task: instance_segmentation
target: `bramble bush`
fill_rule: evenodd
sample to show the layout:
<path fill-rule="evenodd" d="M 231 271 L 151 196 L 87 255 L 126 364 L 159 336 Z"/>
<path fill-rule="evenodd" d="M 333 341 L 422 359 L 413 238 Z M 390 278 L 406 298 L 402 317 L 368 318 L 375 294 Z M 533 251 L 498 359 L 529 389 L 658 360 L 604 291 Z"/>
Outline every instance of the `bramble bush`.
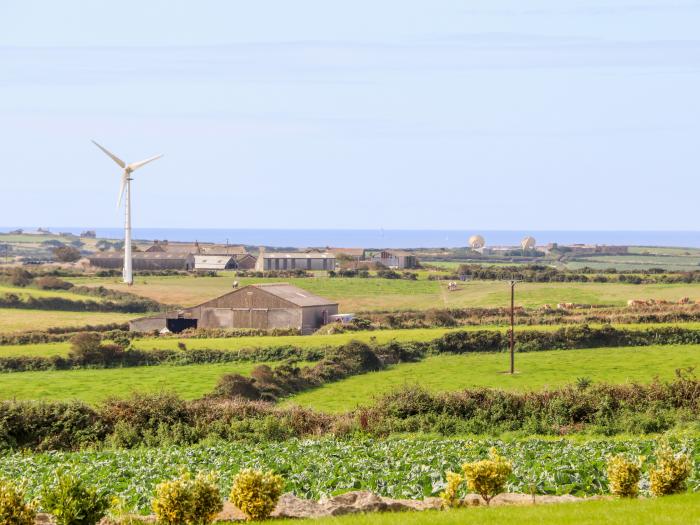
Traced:
<path fill-rule="evenodd" d="M 57 525 L 94 525 L 104 517 L 109 506 L 109 500 L 106 495 L 98 492 L 94 487 L 90 487 L 77 477 L 71 474 L 58 473 L 54 483 L 43 488 L 41 498 L 41 506 L 48 512 L 53 515 Z"/>
<path fill-rule="evenodd" d="M 207 525 L 213 522 L 214 516 L 223 509 L 223 502 L 218 485 L 218 477 L 212 473 L 200 473 L 193 477 L 188 473 L 183 474 L 178 478 L 157 485 L 155 496 L 152 503 L 153 510 L 157 517 L 159 523 L 166 525 Z"/>
<path fill-rule="evenodd" d="M 690 457 L 686 454 L 674 452 L 667 441 L 662 441 L 657 452 L 655 466 L 650 471 L 650 488 L 652 493 L 656 496 L 661 496 L 674 494 L 686 491 L 687 479 L 690 475 L 692 468 L 692 463 Z"/>
<path fill-rule="evenodd" d="M 36 510 L 33 504 L 26 502 L 23 490 L 8 480 L 0 479 L 0 524 L 5 525 L 34 525 L 34 521 L 36 516 Z"/>
<path fill-rule="evenodd" d="M 478 493 L 484 500 L 488 506 L 491 500 L 497 495 L 504 491 L 505 485 L 508 478 L 512 472 L 512 468 L 511 464 L 498 454 L 495 448 L 491 448 L 489 455 L 489 459 L 482 460 L 471 463 L 466 463 L 462 466 L 469 490 Z"/>
<path fill-rule="evenodd" d="M 245 469 L 240 471 L 234 479 L 229 499 L 238 508 L 245 514 L 248 520 L 262 520 L 267 519 L 275 508 L 284 487 L 284 481 L 282 477 L 273 473 L 272 471 L 264 472 L 252 469 Z"/>
<path fill-rule="evenodd" d="M 639 482 L 641 475 L 641 460 L 633 461 L 627 458 L 623 455 L 617 455 L 608 459 L 607 464 L 607 475 L 609 483 L 610 491 L 614 496 L 633 498 L 637 497 L 639 489 Z"/>

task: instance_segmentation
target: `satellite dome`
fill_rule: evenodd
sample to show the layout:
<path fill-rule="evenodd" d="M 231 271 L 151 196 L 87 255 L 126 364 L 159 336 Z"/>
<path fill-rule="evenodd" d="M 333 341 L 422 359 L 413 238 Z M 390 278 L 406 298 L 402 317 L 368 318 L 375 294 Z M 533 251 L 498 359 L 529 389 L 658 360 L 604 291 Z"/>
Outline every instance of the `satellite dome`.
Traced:
<path fill-rule="evenodd" d="M 521 248 L 524 250 L 529 250 L 534 249 L 536 245 L 536 241 L 534 237 L 530 236 L 525 236 L 521 241 Z"/>
<path fill-rule="evenodd" d="M 472 249 L 476 249 L 483 248 L 485 245 L 485 240 L 483 236 L 479 235 L 472 235 L 469 239 L 468 241 L 469 245 Z"/>

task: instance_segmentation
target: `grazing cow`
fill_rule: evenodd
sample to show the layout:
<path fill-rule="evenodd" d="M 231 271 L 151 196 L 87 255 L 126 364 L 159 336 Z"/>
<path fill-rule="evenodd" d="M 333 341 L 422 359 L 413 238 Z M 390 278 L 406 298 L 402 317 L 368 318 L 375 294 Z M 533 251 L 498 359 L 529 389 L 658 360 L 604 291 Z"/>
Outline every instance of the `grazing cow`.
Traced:
<path fill-rule="evenodd" d="M 677 302 L 680 304 L 688 304 L 691 302 L 689 297 L 683 297 Z"/>

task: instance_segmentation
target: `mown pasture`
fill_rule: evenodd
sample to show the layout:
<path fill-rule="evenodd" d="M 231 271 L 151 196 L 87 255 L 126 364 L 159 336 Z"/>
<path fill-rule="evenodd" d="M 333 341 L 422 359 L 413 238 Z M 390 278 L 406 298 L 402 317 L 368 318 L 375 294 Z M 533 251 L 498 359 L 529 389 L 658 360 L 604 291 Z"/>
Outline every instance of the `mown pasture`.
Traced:
<path fill-rule="evenodd" d="M 391 341 L 404 342 L 408 341 L 425 342 L 433 340 L 453 331 L 508 330 L 506 325 L 476 325 L 450 328 L 395 329 L 295 336 L 248 336 L 223 338 L 149 337 L 133 339 L 132 346 L 137 349 L 146 351 L 155 349 L 160 350 L 165 349 L 176 350 L 181 342 L 188 349 L 238 350 L 248 348 L 273 348 L 291 346 L 303 349 L 333 347 L 340 346 L 354 340 L 370 343 L 387 343 Z M 21 356 L 67 356 L 71 346 L 70 341 L 57 343 L 38 343 L 19 345 L 0 345 L 0 357 Z M 681 326 L 687 329 L 700 329 L 700 322 L 688 322 L 681 325 L 677 323 L 644 323 L 610 324 L 614 327 L 629 330 L 649 329 L 664 327 Z M 516 331 L 528 330 L 553 331 L 569 325 L 518 325 Z M 593 323 L 588 326 L 595 328 L 603 325 Z"/>
<path fill-rule="evenodd" d="M 371 404 L 374 398 L 402 386 L 417 385 L 436 392 L 458 390 L 471 387 L 488 387 L 522 391 L 561 386 L 575 382 L 576 378 L 584 377 L 596 382 L 619 383 L 637 382 L 646 383 L 657 377 L 662 380 L 674 378 L 676 369 L 699 366 L 700 362 L 700 345 L 674 346 L 662 346 L 606 348 L 520 353 L 516 354 L 516 375 L 507 374 L 510 356 L 506 353 L 483 353 L 431 356 L 418 363 L 405 363 L 393 365 L 389 369 L 350 377 L 292 397 L 284 402 L 329 412 L 341 412 Z"/>
<path fill-rule="evenodd" d="M 117 323 L 125 323 L 131 319 L 142 316 L 144 314 L 130 314 L 110 312 L 84 312 L 49 310 L 37 310 L 6 308 L 0 308 L 0 333 L 8 333 L 45 330 L 60 327 L 82 327 L 86 325 L 99 325 Z"/>
<path fill-rule="evenodd" d="M 543 505 L 488 508 L 484 507 L 460 509 L 453 509 L 448 512 L 438 511 L 429 511 L 414 513 L 386 513 L 357 515 L 295 521 L 300 525 L 461 525 L 467 523 L 477 523 L 481 525 L 500 525 L 510 523 L 521 525 L 539 525 L 546 524 L 569 525 L 636 525 L 643 523 L 650 525 L 668 525 L 700 523 L 700 493 L 671 496 L 659 499 L 587 501 L 554 505 Z M 266 522 L 270 525 L 288 525 L 289 520 L 274 520 Z"/>
<path fill-rule="evenodd" d="M 505 282 L 493 281 L 472 281 L 459 283 L 457 291 L 447 291 L 447 281 L 391 279 L 332 278 L 320 277 L 280 279 L 322 296 L 339 302 L 341 312 L 421 309 L 455 307 L 484 307 L 505 306 L 510 303 L 509 289 Z M 547 304 L 555 305 L 561 302 L 622 306 L 630 299 L 661 299 L 676 301 L 686 296 L 694 300 L 700 300 L 700 283 L 664 284 L 577 283 L 520 283 L 517 289 L 516 304 L 525 307 L 537 307 Z M 237 280 L 241 286 L 272 281 L 260 278 L 238 278 L 233 274 L 221 274 L 215 277 L 173 276 L 152 276 L 138 277 L 131 288 L 119 282 L 118 278 L 74 278 L 69 280 L 74 283 L 95 286 L 101 285 L 115 290 L 126 291 L 152 299 L 162 303 L 192 306 L 231 291 L 232 281 Z"/>
<path fill-rule="evenodd" d="M 513 376 L 504 373 L 508 362 L 508 353 L 487 353 L 433 356 L 420 362 L 395 365 L 386 370 L 352 377 L 293 397 L 287 402 L 329 411 L 351 410 L 357 406 L 371 403 L 374 396 L 406 384 L 418 384 L 436 391 L 456 390 L 476 386 L 500 387 L 508 389 L 527 390 L 572 383 L 578 377 L 586 376 L 595 381 L 617 383 L 632 381 L 649 382 L 655 377 L 671 378 L 677 368 L 696 366 L 700 361 L 700 345 L 661 346 L 532 352 L 517 355 L 517 374 Z M 259 363 L 238 362 L 221 364 L 143 366 L 127 368 L 38 371 L 0 374 L 0 398 L 69 400 L 79 399 L 92 403 L 111 397 L 124 397 L 134 392 L 172 391 L 187 399 L 203 396 L 213 389 L 219 377 L 227 373 L 247 374 Z"/>
<path fill-rule="evenodd" d="M 174 392 L 186 399 L 201 397 L 212 390 L 221 376 L 230 373 L 248 374 L 254 367 L 263 363 L 238 362 L 177 366 L 166 366 L 100 369 L 80 369 L 61 371 L 37 371 L 0 374 L 0 399 L 49 400 L 63 400 L 67 401 L 77 399 L 90 403 L 95 403 L 111 397 L 125 397 L 134 392 Z"/>

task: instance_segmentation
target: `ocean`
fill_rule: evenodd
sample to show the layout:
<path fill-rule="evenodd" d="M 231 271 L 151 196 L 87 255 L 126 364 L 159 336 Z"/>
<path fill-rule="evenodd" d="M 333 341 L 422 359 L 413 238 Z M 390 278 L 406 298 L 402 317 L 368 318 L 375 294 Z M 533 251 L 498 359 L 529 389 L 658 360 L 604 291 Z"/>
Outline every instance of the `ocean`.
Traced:
<path fill-rule="evenodd" d="M 700 248 L 700 231 L 628 231 L 486 230 L 367 230 L 333 229 L 323 230 L 301 229 L 199 229 L 133 228 L 133 238 L 145 240 L 193 241 L 297 248 L 310 247 L 415 248 L 466 247 L 468 237 L 477 233 L 484 236 L 488 246 L 518 246 L 521 239 L 528 235 L 533 236 L 539 245 L 555 242 L 561 244 L 583 243 L 588 244 L 689 247 Z M 116 228 L 60 227 L 50 228 L 52 232 L 69 232 L 78 234 L 87 229 L 95 229 L 99 238 L 123 238 L 123 229 Z M 12 231 L 18 227 L 0 227 L 0 232 Z M 36 230 L 36 227 L 24 227 L 26 231 Z"/>

